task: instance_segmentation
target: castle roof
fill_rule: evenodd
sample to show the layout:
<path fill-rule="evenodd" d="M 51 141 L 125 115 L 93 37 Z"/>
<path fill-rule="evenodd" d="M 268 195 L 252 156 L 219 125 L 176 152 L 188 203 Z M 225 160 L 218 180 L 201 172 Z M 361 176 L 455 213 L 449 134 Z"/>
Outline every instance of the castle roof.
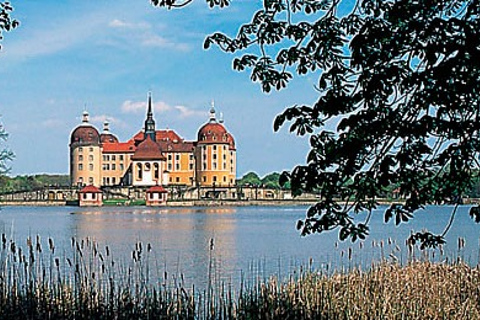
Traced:
<path fill-rule="evenodd" d="M 165 156 L 162 153 L 158 144 L 153 141 L 150 137 L 151 136 L 147 136 L 144 141 L 141 142 L 137 147 L 133 156 L 132 155 L 132 160 L 165 160 Z"/>
<path fill-rule="evenodd" d="M 134 153 L 136 149 L 134 143 L 132 142 L 126 142 L 124 143 L 118 142 L 116 143 L 107 143 L 103 144 L 103 152 L 108 153 Z"/>
<path fill-rule="evenodd" d="M 101 141 L 100 140 L 100 136 L 98 130 L 93 126 L 87 123 L 85 123 L 78 126 L 72 131 L 70 140 L 71 144 L 95 145 L 99 145 Z"/>
<path fill-rule="evenodd" d="M 78 192 L 81 193 L 102 193 L 102 191 L 98 188 L 92 185 L 87 185 Z"/>
<path fill-rule="evenodd" d="M 162 186 L 158 185 L 156 185 L 151 187 L 145 192 L 150 193 L 155 193 L 153 192 L 162 193 L 167 193 L 167 189 L 166 191 Z"/>

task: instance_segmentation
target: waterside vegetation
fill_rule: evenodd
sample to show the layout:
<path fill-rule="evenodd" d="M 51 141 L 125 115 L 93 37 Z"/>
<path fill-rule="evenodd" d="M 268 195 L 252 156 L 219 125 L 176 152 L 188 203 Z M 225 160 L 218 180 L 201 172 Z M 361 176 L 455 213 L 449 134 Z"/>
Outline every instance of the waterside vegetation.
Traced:
<path fill-rule="evenodd" d="M 56 249 L 52 238 L 46 244 L 39 237 L 26 239 L 26 250 L 2 234 L 0 254 L 0 319 L 7 319 L 266 319 L 374 319 L 410 319 L 433 318 L 467 319 L 480 318 L 480 268 L 467 265 L 460 259 L 447 260 L 444 256 L 441 262 L 434 262 L 419 254 L 420 259 L 411 254 L 409 260 L 403 264 L 397 262 L 384 260 L 363 271 L 351 265 L 343 271 L 317 271 L 310 267 L 293 273 L 285 280 L 274 278 L 248 283 L 242 281 L 238 289 L 233 289 L 231 284 L 216 283 L 211 267 L 208 276 L 208 285 L 204 290 L 186 286 L 180 273 L 172 275 L 159 269 L 152 253 L 154 250 L 150 244 L 136 243 L 129 259 L 121 261 L 115 259 L 108 246 L 101 248 L 98 243 L 90 239 L 78 240 L 72 237 L 70 248 L 62 252 Z"/>

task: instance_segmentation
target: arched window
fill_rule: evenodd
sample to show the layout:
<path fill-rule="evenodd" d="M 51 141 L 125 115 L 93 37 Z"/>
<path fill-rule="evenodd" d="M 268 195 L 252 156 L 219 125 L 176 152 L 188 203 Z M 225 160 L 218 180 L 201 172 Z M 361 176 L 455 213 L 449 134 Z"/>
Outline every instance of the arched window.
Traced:
<path fill-rule="evenodd" d="M 154 178 L 157 179 L 158 179 L 160 175 L 159 174 L 159 165 L 158 163 L 154 163 L 153 167 L 154 169 Z"/>
<path fill-rule="evenodd" d="M 143 178 L 143 172 L 142 165 L 143 164 L 139 163 L 137 165 L 137 180 L 142 180 Z"/>
<path fill-rule="evenodd" d="M 145 167 L 144 165 L 145 171 L 150 171 L 151 167 L 151 164 L 149 163 L 145 163 Z"/>

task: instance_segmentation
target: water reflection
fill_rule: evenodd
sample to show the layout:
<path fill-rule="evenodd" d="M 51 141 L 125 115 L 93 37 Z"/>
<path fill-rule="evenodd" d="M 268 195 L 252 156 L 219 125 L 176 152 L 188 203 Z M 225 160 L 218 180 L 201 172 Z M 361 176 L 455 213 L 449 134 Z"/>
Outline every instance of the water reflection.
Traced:
<path fill-rule="evenodd" d="M 242 272 L 252 282 L 257 277 L 265 278 L 273 274 L 286 278 L 295 268 L 311 264 L 313 268 L 348 268 L 355 264 L 369 265 L 384 258 L 405 261 L 407 252 L 404 242 L 412 230 L 418 231 L 427 226 L 433 232 L 441 233 L 449 218 L 452 207 L 430 207 L 423 212 L 418 213 L 413 221 L 400 227 L 383 223 L 383 209 L 377 210 L 372 217 L 370 236 L 362 243 L 338 242 L 338 236 L 336 232 L 306 237 L 301 237 L 295 227 L 296 221 L 305 215 L 306 207 L 259 207 L 161 208 L 127 207 L 80 208 L 64 207 L 7 207 L 0 209 L 0 231 L 24 245 L 28 236 L 39 234 L 44 240 L 50 236 L 54 239 L 59 253 L 69 250 L 71 237 L 93 239 L 99 243 L 100 248 L 108 245 L 117 260 L 129 261 L 136 243 L 150 244 L 152 248 L 151 254 L 158 270 L 173 273 L 183 273 L 186 281 L 201 287 L 206 285 L 209 275 L 219 281 L 238 283 Z M 468 214 L 468 206 L 459 208 L 454 225 L 447 236 L 448 244 L 444 249 L 445 256 L 439 256 L 440 252 L 435 253 L 438 260 L 459 255 L 472 264 L 477 264 L 479 256 L 479 225 L 473 223 Z M 459 236 L 465 238 L 466 247 L 458 248 L 457 240 Z M 366 216 L 359 214 L 359 222 Z"/>
<path fill-rule="evenodd" d="M 132 252 L 136 243 L 140 241 L 151 246 L 152 254 L 159 265 L 164 269 L 176 273 L 184 273 L 184 278 L 193 284 L 193 278 L 199 286 L 207 283 L 209 273 L 216 271 L 215 275 L 222 280 L 228 280 L 234 271 L 237 263 L 237 253 L 235 237 L 236 233 L 236 220 L 232 218 L 227 218 L 226 215 L 232 215 L 236 212 L 236 208 L 174 208 L 170 209 L 134 208 L 103 208 L 93 210 L 89 209 L 76 211 L 72 214 L 74 218 L 70 236 L 79 238 L 90 237 L 101 243 L 110 245 L 114 251 L 123 252 Z"/>

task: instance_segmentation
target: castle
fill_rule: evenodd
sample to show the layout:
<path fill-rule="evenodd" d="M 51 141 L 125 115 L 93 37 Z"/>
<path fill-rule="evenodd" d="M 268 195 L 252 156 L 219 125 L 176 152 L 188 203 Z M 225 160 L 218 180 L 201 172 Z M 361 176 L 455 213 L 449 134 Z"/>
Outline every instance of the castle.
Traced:
<path fill-rule="evenodd" d="M 217 120 L 213 102 L 210 111 L 208 122 L 201 126 L 198 132 L 196 141 L 187 141 L 180 137 L 175 131 L 168 129 L 157 130 L 153 116 L 151 95 L 149 93 L 144 128 L 126 142 L 120 142 L 116 136 L 109 131 L 109 123 L 105 121 L 102 134 L 89 121 L 89 114 L 85 111 L 83 115 L 82 123 L 73 130 L 70 136 L 70 170 L 71 184 L 77 186 L 91 185 L 97 187 L 122 186 L 145 187 L 156 186 L 215 187 L 235 187 L 236 173 L 236 150 L 234 138 L 226 129 L 222 119 Z"/>

